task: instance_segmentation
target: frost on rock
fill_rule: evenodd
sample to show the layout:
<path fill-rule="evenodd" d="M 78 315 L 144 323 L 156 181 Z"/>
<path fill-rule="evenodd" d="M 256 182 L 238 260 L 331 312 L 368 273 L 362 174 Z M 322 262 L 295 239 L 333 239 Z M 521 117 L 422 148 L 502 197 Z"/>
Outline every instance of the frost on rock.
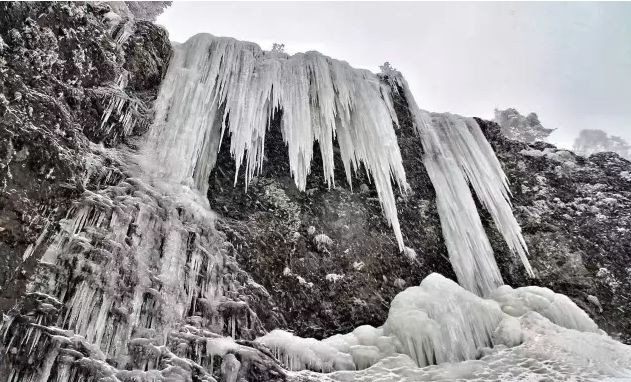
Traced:
<path fill-rule="evenodd" d="M 505 297 L 502 302 L 481 298 L 438 274 L 430 274 L 419 286 L 409 288 L 397 295 L 392 302 L 387 322 L 381 327 L 360 326 L 351 333 L 329 337 L 321 341 L 301 338 L 285 331 L 275 331 L 256 340 L 267 345 L 294 372 L 289 375 L 289 381 L 415 381 L 488 381 L 492 380 L 513 381 L 539 380 L 544 377 L 554 380 L 571 380 L 584 381 L 631 377 L 631 347 L 615 341 L 602 332 L 596 332 L 584 319 L 588 316 L 575 305 L 567 304 L 566 297 L 549 291 L 539 292 L 549 297 L 544 304 L 531 296 L 527 303 L 522 303 L 525 297 L 508 293 L 504 287 L 495 292 Z M 522 307 L 518 315 L 515 309 L 508 314 L 503 310 L 508 304 Z M 564 312 L 574 319 L 562 319 L 551 311 Z M 314 373 L 306 370 L 321 372 L 335 371 L 325 374 Z M 521 293 L 534 293 L 531 288 Z M 549 314 L 556 323 L 543 315 Z"/>
<path fill-rule="evenodd" d="M 201 33 L 174 48 L 174 54 L 156 102 L 156 119 L 149 136 L 145 154 L 147 162 L 153 164 L 154 172 L 190 185 L 205 193 L 209 174 L 214 166 L 221 141 L 225 135 L 230 135 L 230 150 L 236 162 L 236 178 L 243 169 L 246 186 L 263 166 L 265 136 L 271 120 L 280 115 L 282 135 L 287 146 L 291 174 L 299 190 L 305 191 L 307 177 L 311 170 L 314 143 L 318 142 L 323 162 L 324 176 L 329 187 L 335 184 L 334 174 L 333 147 L 336 138 L 349 185 L 353 172 L 359 171 L 361 164 L 372 177 L 388 222 L 392 225 L 400 248 L 404 246 L 396 209 L 392 180 L 404 191 L 408 186 L 393 126 L 397 121 L 388 87 L 370 72 L 351 68 L 347 63 L 331 59 L 316 52 L 301 53 L 291 56 L 280 53 L 262 51 L 256 44 Z"/>
<path fill-rule="evenodd" d="M 331 273 L 325 276 L 325 279 L 329 282 L 335 283 L 343 279 L 345 275 L 341 274 Z"/>
<path fill-rule="evenodd" d="M 479 295 L 485 295 L 503 283 L 492 249 L 482 223 L 469 187 L 471 185 L 483 207 L 488 210 L 496 225 L 512 252 L 519 256 L 528 274 L 535 277 L 527 258 L 527 246 L 521 234 L 521 229 L 512 212 L 508 185 L 506 177 L 494 152 L 475 120 L 447 113 L 440 114 L 423 111 L 417 106 L 405 80 L 399 76 L 398 85 L 402 89 L 407 100 L 425 151 L 424 163 L 436 192 L 437 204 L 444 236 L 451 262 L 460 284 Z"/>
<path fill-rule="evenodd" d="M 333 244 L 333 240 L 328 236 L 325 234 L 319 234 L 314 237 L 313 241 L 317 248 L 319 252 L 326 252 L 328 248 L 329 247 Z"/>

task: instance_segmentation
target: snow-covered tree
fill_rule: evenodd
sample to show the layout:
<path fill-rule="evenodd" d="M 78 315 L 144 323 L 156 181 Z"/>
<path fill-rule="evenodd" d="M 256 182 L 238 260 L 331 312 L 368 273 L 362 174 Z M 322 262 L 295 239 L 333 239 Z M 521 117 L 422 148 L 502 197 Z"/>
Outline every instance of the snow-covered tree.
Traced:
<path fill-rule="evenodd" d="M 380 66 L 379 67 L 381 71 L 381 74 L 385 76 L 397 74 L 397 70 L 388 62 L 384 62 L 384 64 Z"/>
<path fill-rule="evenodd" d="M 279 43 L 273 43 L 272 49 L 271 51 L 275 53 L 285 53 L 285 44 Z"/>
<path fill-rule="evenodd" d="M 627 159 L 631 159 L 631 147 L 625 139 L 617 136 L 610 136 L 602 130 L 598 129 L 584 129 L 580 131 L 578 136 L 574 142 L 573 148 L 576 153 L 587 156 L 599 152 L 614 152 Z"/>
<path fill-rule="evenodd" d="M 168 7 L 172 4 L 172 1 L 126 1 L 125 3 L 130 11 L 137 20 L 155 21 L 160 14 Z"/>
<path fill-rule="evenodd" d="M 532 112 L 526 116 L 521 115 L 515 108 L 509 108 L 508 109 L 502 110 L 495 109 L 495 121 L 501 128 L 502 133 L 508 138 L 528 143 L 532 143 L 536 141 L 544 141 L 555 129 L 549 129 L 542 126 L 536 113 Z"/>

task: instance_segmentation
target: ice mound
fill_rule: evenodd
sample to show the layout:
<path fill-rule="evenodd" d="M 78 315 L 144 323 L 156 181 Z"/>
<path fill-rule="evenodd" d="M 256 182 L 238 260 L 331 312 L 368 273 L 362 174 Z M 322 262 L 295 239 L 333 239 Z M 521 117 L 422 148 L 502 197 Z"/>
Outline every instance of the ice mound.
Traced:
<path fill-rule="evenodd" d="M 530 311 L 537 312 L 556 324 L 568 328 L 582 331 L 601 332 L 593 320 L 570 299 L 564 295 L 556 293 L 549 289 L 535 286 L 522 287 L 514 289 L 507 285 L 504 285 L 492 292 L 489 297 L 499 303 L 503 311 L 512 316 L 518 317 Z"/>
<path fill-rule="evenodd" d="M 464 289 L 451 280 L 435 273 L 426 277 L 420 286 L 410 287 L 393 298 L 388 318 L 382 327 L 362 326 L 347 334 L 333 336 L 321 341 L 300 338 L 286 332 L 277 330 L 256 340 L 267 345 L 285 361 L 290 358 L 294 381 L 459 381 L 479 381 L 500 380 L 504 381 L 557 380 L 589 381 L 610 378 L 631 378 L 631 347 L 615 341 L 598 329 L 588 316 L 567 297 L 543 288 L 531 287 L 519 288 L 501 287 L 491 293 L 492 298 L 484 299 Z M 336 370 L 327 374 L 315 373 Z"/>
<path fill-rule="evenodd" d="M 492 346 L 492 333 L 504 316 L 497 303 L 483 299 L 463 289 L 454 282 L 434 272 L 426 277 L 419 286 L 408 288 L 396 296 L 391 303 L 388 318 L 384 326 L 384 332 L 396 337 L 402 346 L 397 350 L 409 356 L 420 366 L 471 359 L 478 355 L 478 348 Z"/>
<path fill-rule="evenodd" d="M 288 380 L 292 381 L 305 380 L 311 381 L 374 382 L 466 381 L 500 381 L 507 382 L 540 381 L 595 381 L 622 382 L 631 380 L 631 347 L 619 343 L 604 335 L 587 332 L 581 332 L 556 325 L 537 313 L 531 312 L 518 319 L 524 334 L 524 343 L 513 348 L 500 345 L 488 351 L 481 359 L 447 363 L 419 368 L 413 360 L 405 355 L 400 354 L 383 359 L 369 368 L 357 371 L 339 371 L 328 374 L 319 374 L 311 372 L 294 373 Z"/>

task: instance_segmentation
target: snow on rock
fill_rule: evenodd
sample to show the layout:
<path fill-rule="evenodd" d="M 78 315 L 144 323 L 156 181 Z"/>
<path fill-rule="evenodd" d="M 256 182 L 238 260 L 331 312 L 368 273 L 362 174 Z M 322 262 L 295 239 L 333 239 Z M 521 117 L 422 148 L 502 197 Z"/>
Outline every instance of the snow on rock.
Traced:
<path fill-rule="evenodd" d="M 328 281 L 334 283 L 344 278 L 344 275 L 342 274 L 338 274 L 333 273 L 325 275 L 325 279 Z"/>
<path fill-rule="evenodd" d="M 305 191 L 306 179 L 311 169 L 314 143 L 318 142 L 322 158 L 325 178 L 329 187 L 334 185 L 333 143 L 337 140 L 349 185 L 353 171 L 359 171 L 361 163 L 372 177 L 388 222 L 392 225 L 400 248 L 403 247 L 391 179 L 404 191 L 408 187 L 393 126 L 397 121 L 388 87 L 380 82 L 376 75 L 364 70 L 353 69 L 347 63 L 331 59 L 316 52 L 301 53 L 291 56 L 261 50 L 256 44 L 204 34 L 200 34 L 174 47 L 174 55 L 156 103 L 156 117 L 145 150 L 147 164 L 157 174 L 185 183 L 205 193 L 209 174 L 214 166 L 221 140 L 227 135 L 231 137 L 230 150 L 236 161 L 236 177 L 243 166 L 246 187 L 263 165 L 265 137 L 270 119 L 281 115 L 281 130 L 288 150 L 291 174 L 298 189 Z"/>
<path fill-rule="evenodd" d="M 333 243 L 333 241 L 328 235 L 324 234 L 319 234 L 314 237 L 313 241 L 317 248 L 319 252 L 326 252 L 327 248 L 331 246 Z"/>

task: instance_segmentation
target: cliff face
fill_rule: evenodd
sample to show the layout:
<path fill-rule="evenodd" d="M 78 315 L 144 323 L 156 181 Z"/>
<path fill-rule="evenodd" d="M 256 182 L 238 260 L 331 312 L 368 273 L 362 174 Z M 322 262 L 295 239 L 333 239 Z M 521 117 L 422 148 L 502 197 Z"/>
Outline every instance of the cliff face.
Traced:
<path fill-rule="evenodd" d="M 631 276 L 629 265 L 631 242 L 630 224 L 631 202 L 631 163 L 614 153 L 601 153 L 585 158 L 544 143 L 528 145 L 509 140 L 503 137 L 494 123 L 480 121 L 510 180 L 515 212 L 529 247 L 531 262 L 539 279 L 527 281 L 511 270 L 520 264 L 512 264 L 506 250 L 501 244 L 501 238 L 490 234 L 499 261 L 506 261 L 503 274 L 508 284 L 519 285 L 527 282 L 544 286 L 569 296 L 595 320 L 599 326 L 624 342 L 631 341 L 631 320 L 626 318 L 631 307 L 629 300 Z"/>
<path fill-rule="evenodd" d="M 406 246 L 413 249 L 400 254 L 389 228 L 382 217 L 376 193 L 366 178 L 358 178 L 353 185 L 353 191 L 342 181 L 334 190 L 328 190 L 320 177 L 319 158 L 315 158 L 306 193 L 297 192 L 290 179 L 284 145 L 279 135 L 272 132 L 266 145 L 267 161 L 259 178 L 245 193 L 241 183 L 233 190 L 234 164 L 224 146 L 216 169 L 211 176 L 208 197 L 214 210 L 222 216 L 219 227 L 240 250 L 238 260 L 274 297 L 290 328 L 303 336 L 325 337 L 362 324 L 380 325 L 387 314 L 390 300 L 407 286 L 416 285 L 433 271 L 455 279 L 442 236 L 433 188 L 420 158 L 423 152 L 404 100 L 399 98 L 396 107 L 401 126 L 397 133 L 408 181 L 415 193 L 397 198 L 397 205 Z M 614 154 L 599 154 L 586 159 L 543 143 L 530 145 L 508 139 L 502 135 L 498 125 L 492 122 L 477 120 L 502 163 L 510 182 L 516 216 L 523 230 L 537 278 L 528 278 L 522 264 L 509 250 L 487 212 L 482 216 L 505 282 L 511 286 L 540 285 L 568 295 L 604 329 L 625 342 L 631 340 L 630 322 L 623 314 L 631 308 L 628 302 L 629 280 L 629 207 L 631 163 Z M 341 173 L 335 179 L 344 179 Z"/>
<path fill-rule="evenodd" d="M 4 323 L 0 375 L 12 381 L 65 376 L 115 375 L 122 381 L 136 377 L 124 369 L 159 370 L 166 379 L 175 369 L 194 380 L 212 380 L 212 374 L 268 381 L 285 377 L 268 352 L 250 340 L 266 331 L 279 327 L 317 338 L 348 331 L 362 324 L 382 325 L 395 295 L 435 271 L 455 280 L 443 239 L 434 190 L 421 159 L 423 152 L 404 97 L 395 96 L 395 110 L 401 126 L 396 132 L 407 178 L 414 192 L 396 198 L 406 250 L 401 253 L 381 210 L 376 190 L 365 174 L 359 173 L 351 186 L 346 183 L 338 147 L 335 151 L 337 185 L 328 190 L 317 149 L 305 192 L 299 192 L 290 176 L 288 155 L 276 119 L 266 136 L 263 171 L 246 190 L 241 180 L 233 187 L 235 165 L 226 137 L 209 180 L 208 201 L 218 216 L 195 216 L 195 209 L 142 182 L 124 156 L 135 151 L 136 137 L 145 134 L 152 118 L 151 109 L 172 51 L 166 32 L 149 22 L 124 20 L 104 5 L 73 3 L 5 3 L 0 6 L 0 204 L 0 309 L 9 318 Z M 482 216 L 505 282 L 514 286 L 538 284 L 568 295 L 604 329 L 628 343 L 631 339 L 631 267 L 631 163 L 613 154 L 598 154 L 585 159 L 542 143 L 529 145 L 504 138 L 495 123 L 478 120 L 511 182 L 514 211 L 522 227 L 537 279 L 529 279 L 520 261 L 512 255 L 487 214 Z M 159 306 L 171 304 L 184 318 L 171 317 Z M 221 338 L 230 335 L 239 343 L 222 344 Z M 240 359 L 231 359 L 226 353 L 228 348 Z M 26 338 L 20 347 L 12 339 Z"/>
<path fill-rule="evenodd" d="M 149 111 L 170 56 L 170 44 L 164 31 L 150 23 L 138 22 L 129 36 L 123 36 L 124 25 L 108 26 L 108 20 L 112 15 L 108 8 L 93 4 L 5 3 L 1 5 L 0 28 L 0 79 L 0 136 L 0 177 L 3 191 L 0 197 L 0 249 L 3 255 L 0 282 L 3 286 L 1 307 L 4 312 L 10 308 L 33 270 L 41 253 L 24 254 L 37 243 L 48 240 L 59 220 L 64 217 L 72 203 L 86 189 L 92 191 L 116 181 L 116 177 L 103 180 L 87 171 L 95 152 L 95 145 L 115 145 L 146 127 L 150 118 Z M 123 131 L 125 114 L 135 120 L 136 131 Z M 121 83 L 122 73 L 127 73 L 127 84 Z M 119 98 L 128 102 L 114 104 Z"/>

